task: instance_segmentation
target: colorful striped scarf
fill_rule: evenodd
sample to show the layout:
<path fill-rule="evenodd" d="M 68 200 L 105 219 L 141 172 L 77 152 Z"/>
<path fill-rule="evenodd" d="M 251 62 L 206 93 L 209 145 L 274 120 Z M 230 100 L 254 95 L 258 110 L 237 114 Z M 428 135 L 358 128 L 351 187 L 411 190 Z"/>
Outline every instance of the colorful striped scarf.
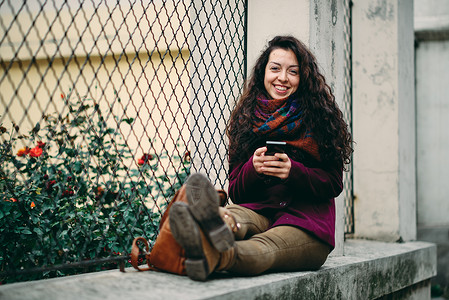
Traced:
<path fill-rule="evenodd" d="M 300 108 L 298 102 L 294 98 L 276 99 L 269 99 L 259 96 L 257 99 L 253 129 L 256 134 L 264 136 L 267 140 L 286 141 L 287 144 L 299 150 L 305 151 L 317 160 L 320 161 L 318 145 L 314 139 L 312 132 L 306 129 L 303 123 L 303 113 Z"/>

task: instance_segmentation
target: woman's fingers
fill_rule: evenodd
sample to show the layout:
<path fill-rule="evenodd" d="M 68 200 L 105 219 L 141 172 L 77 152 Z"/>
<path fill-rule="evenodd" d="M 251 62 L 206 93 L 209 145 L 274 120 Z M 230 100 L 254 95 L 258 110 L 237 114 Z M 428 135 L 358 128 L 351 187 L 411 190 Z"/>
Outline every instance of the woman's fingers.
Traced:
<path fill-rule="evenodd" d="M 261 168 L 261 172 L 266 175 L 277 177 L 281 179 L 287 179 L 289 175 L 291 167 L 291 162 L 287 155 L 285 154 L 278 153 L 274 155 L 276 156 L 269 157 L 265 157 L 265 159 Z"/>
<path fill-rule="evenodd" d="M 277 177 L 281 179 L 287 179 L 289 175 L 291 166 L 291 162 L 287 154 L 283 153 L 277 153 L 273 156 L 265 156 L 265 152 L 267 151 L 267 147 L 262 147 L 255 150 L 252 161 L 254 168 L 258 174 L 263 174 L 265 175 Z"/>
<path fill-rule="evenodd" d="M 267 150 L 267 148 L 265 147 L 261 147 L 257 149 L 256 149 L 254 153 L 255 156 L 262 156 Z"/>
<path fill-rule="evenodd" d="M 253 156 L 253 165 L 255 169 L 258 174 L 263 174 L 263 170 L 262 169 L 264 165 L 264 162 L 265 158 L 264 154 L 266 151 L 267 150 L 266 147 L 263 147 L 256 149 Z"/>

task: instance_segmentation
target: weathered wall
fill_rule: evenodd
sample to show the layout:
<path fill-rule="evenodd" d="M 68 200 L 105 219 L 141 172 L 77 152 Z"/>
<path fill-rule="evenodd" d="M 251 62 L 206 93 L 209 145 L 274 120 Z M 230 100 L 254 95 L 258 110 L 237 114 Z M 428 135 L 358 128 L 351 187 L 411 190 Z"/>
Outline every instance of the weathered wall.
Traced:
<path fill-rule="evenodd" d="M 314 0 L 310 2 L 310 48 L 316 57 L 321 70 L 333 92 L 336 100 L 341 110 L 344 111 L 350 103 L 350 79 L 345 77 L 349 72 L 350 65 L 349 54 L 350 49 L 348 37 L 349 18 L 348 20 L 349 0 Z M 333 255 L 339 255 L 343 254 L 342 242 L 344 241 L 345 223 L 345 192 L 343 192 L 336 199 L 336 248 L 333 252 Z M 343 180 L 352 180 L 346 172 Z"/>
<path fill-rule="evenodd" d="M 449 202 L 447 198 L 449 194 L 449 186 L 446 182 L 449 178 L 449 130 L 449 98 L 447 92 L 447 85 L 449 81 L 449 40 L 444 41 L 421 41 L 418 45 L 416 55 L 416 63 L 417 76 L 416 80 L 417 102 L 417 142 L 418 158 L 417 162 L 418 192 L 418 224 L 424 226 L 449 226 Z"/>
<path fill-rule="evenodd" d="M 256 60 L 267 43 L 270 39 L 277 35 L 293 35 L 309 46 L 309 31 L 310 33 L 309 22 L 310 16 L 309 14 L 310 0 L 293 0 L 283 1 L 261 0 L 248 0 L 248 6 L 247 53 L 248 74 L 254 66 Z"/>
<path fill-rule="evenodd" d="M 417 112 L 417 205 L 418 239 L 436 243 L 438 247 L 438 273 L 432 282 L 446 287 L 446 292 L 449 296 L 449 202 L 447 198 L 449 194 L 449 186 L 447 182 L 449 175 L 449 130 L 449 98 L 446 91 L 449 83 L 449 2 L 445 0 L 415 0 L 415 33 L 417 42 L 416 53 L 416 90 Z"/>
<path fill-rule="evenodd" d="M 413 50 L 413 1 L 386 0 L 384 1 L 355 1 L 352 14 L 353 46 L 353 129 L 355 144 L 354 160 L 355 226 L 355 235 L 359 237 L 391 241 L 416 239 L 415 180 L 415 143 L 414 138 L 415 120 Z"/>

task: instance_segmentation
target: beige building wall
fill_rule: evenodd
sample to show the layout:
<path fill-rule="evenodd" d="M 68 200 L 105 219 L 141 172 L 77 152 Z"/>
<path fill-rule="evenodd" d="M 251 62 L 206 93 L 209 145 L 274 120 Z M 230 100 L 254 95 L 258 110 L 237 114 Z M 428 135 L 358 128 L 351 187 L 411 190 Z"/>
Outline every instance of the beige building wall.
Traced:
<path fill-rule="evenodd" d="M 189 143 L 189 126 L 185 125 L 190 109 L 190 70 L 186 66 L 190 59 L 190 55 L 183 31 L 175 29 L 188 26 L 186 17 L 181 24 L 178 18 L 171 18 L 168 26 L 169 17 L 175 10 L 173 3 L 167 2 L 162 10 L 162 1 L 141 1 L 131 8 L 125 2 L 116 9 L 116 2 L 106 0 L 99 5 L 96 13 L 92 4 L 86 3 L 80 11 L 78 3 L 68 2 L 69 6 L 56 7 L 46 5 L 41 13 L 37 1 L 27 1 L 29 13 L 21 13 L 7 35 L 7 42 L 1 43 L 0 58 L 3 62 L 0 67 L 1 77 L 7 72 L 7 77 L 0 82 L 0 117 L 4 126 L 10 129 L 12 121 L 19 125 L 21 134 L 25 134 L 34 127 L 37 122 L 42 122 L 42 113 L 67 112 L 60 94 L 93 98 L 100 105 L 102 112 L 108 116 L 108 123 L 116 128 L 115 116 L 122 118 L 134 118 L 135 122 L 130 126 L 123 123 L 120 129 L 134 155 L 139 158 L 143 153 L 160 153 L 165 149 L 172 152 L 179 137 L 181 146 Z M 10 24 L 15 15 L 2 4 L 1 16 L 3 24 Z M 185 14 L 182 7 L 175 7 L 178 14 Z M 0 36 L 5 36 L 5 27 L 1 27 Z M 156 11 L 161 12 L 156 23 Z M 17 10 L 22 4 L 15 4 Z M 27 39 L 22 43 L 24 35 Z"/>

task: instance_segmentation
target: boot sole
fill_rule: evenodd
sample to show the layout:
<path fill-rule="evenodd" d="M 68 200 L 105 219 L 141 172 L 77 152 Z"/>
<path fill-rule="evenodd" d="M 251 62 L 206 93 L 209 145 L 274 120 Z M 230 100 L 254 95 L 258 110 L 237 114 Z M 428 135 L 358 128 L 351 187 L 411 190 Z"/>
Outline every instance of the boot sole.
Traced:
<path fill-rule="evenodd" d="M 200 281 L 205 281 L 209 273 L 209 269 L 202 245 L 200 230 L 198 226 L 189 211 L 187 203 L 175 202 L 170 209 L 169 216 L 170 228 L 174 238 L 181 246 L 185 251 L 186 258 L 185 262 L 186 272 L 189 278 Z"/>
<path fill-rule="evenodd" d="M 223 252 L 233 247 L 235 241 L 233 233 L 223 221 L 219 213 L 219 202 L 220 200 L 217 191 L 207 178 L 201 174 L 197 173 L 191 175 L 186 182 L 186 194 L 189 205 L 189 209 L 192 215 L 199 224 L 211 243 L 218 251 Z"/>

